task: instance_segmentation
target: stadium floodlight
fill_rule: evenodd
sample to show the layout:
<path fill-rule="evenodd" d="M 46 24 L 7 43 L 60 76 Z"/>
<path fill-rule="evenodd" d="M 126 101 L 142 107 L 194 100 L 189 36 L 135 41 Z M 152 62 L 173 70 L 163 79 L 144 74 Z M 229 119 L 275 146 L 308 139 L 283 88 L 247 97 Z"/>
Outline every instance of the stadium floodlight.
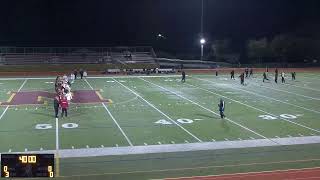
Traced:
<path fill-rule="evenodd" d="M 200 39 L 201 49 L 201 60 L 203 60 L 203 51 L 204 45 L 206 42 L 207 41 L 203 38 Z"/>
<path fill-rule="evenodd" d="M 166 37 L 160 33 L 157 35 L 157 37 L 162 39 L 166 39 Z"/>
<path fill-rule="evenodd" d="M 200 44 L 203 45 L 206 43 L 206 40 L 203 38 L 200 39 Z"/>

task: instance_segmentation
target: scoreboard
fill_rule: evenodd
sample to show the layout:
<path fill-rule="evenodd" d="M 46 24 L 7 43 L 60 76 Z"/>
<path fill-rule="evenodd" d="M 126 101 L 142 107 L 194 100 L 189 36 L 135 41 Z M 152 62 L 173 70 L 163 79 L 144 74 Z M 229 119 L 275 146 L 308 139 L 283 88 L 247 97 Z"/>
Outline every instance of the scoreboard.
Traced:
<path fill-rule="evenodd" d="M 49 177 L 53 178 L 55 176 L 54 161 L 54 154 L 1 154 L 1 177 L 7 178 L 20 177 Z"/>

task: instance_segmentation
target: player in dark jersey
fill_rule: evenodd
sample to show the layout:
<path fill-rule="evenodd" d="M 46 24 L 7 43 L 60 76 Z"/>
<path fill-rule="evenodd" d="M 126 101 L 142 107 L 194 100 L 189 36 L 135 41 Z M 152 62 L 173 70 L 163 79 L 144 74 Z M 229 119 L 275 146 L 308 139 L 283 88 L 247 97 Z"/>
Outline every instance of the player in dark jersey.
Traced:
<path fill-rule="evenodd" d="M 275 74 L 275 81 L 277 84 L 278 78 L 278 69 L 276 67 Z"/>
<path fill-rule="evenodd" d="M 224 114 L 225 106 L 225 102 L 221 99 L 220 98 L 220 103 L 218 105 L 221 119 L 222 119 L 226 116 Z"/>
<path fill-rule="evenodd" d="M 239 77 L 240 77 L 241 85 L 244 85 L 244 78 L 245 76 L 243 72 Z"/>
<path fill-rule="evenodd" d="M 296 78 L 296 73 L 294 72 L 291 73 L 292 77 L 292 80 L 295 80 Z"/>
<path fill-rule="evenodd" d="M 232 70 L 230 74 L 231 74 L 231 79 L 235 79 L 234 76 L 234 70 Z"/>
<path fill-rule="evenodd" d="M 185 82 L 185 78 L 186 76 L 185 71 L 182 71 L 182 77 L 181 82 L 185 83 L 183 82 Z"/>
<path fill-rule="evenodd" d="M 269 78 L 268 80 L 267 75 L 265 71 L 263 74 L 263 81 L 264 83 L 266 79 L 267 80 L 269 81 Z"/>
<path fill-rule="evenodd" d="M 253 69 L 251 67 L 249 77 L 253 76 Z"/>

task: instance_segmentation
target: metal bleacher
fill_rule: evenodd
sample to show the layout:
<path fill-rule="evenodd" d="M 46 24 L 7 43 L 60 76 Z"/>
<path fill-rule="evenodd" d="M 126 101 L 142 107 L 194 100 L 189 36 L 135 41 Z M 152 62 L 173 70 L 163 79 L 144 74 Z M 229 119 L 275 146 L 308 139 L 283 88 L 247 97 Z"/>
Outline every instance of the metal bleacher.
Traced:
<path fill-rule="evenodd" d="M 152 47 L 4 47 L 0 48 L 0 64 L 5 65 L 15 65 L 38 64 L 93 64 L 110 63 L 133 64 L 133 63 L 150 64 L 156 63 L 155 59 L 156 57 Z"/>

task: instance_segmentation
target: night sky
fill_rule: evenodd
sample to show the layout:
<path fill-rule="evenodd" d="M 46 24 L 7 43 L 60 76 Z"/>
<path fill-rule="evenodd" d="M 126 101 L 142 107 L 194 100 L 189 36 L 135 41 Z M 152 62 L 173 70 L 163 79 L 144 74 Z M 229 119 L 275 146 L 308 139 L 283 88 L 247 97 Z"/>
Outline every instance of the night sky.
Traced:
<path fill-rule="evenodd" d="M 157 46 L 156 34 L 161 33 L 167 37 L 165 44 L 170 50 L 180 52 L 192 52 L 199 49 L 198 41 L 200 30 L 201 0 L 195 0 L 19 0 L 2 0 L 0 11 L 0 45 L 33 46 L 67 46 L 71 45 L 84 46 L 100 46 L 151 45 Z M 320 23 L 320 0 L 205 0 L 205 7 L 204 32 L 209 43 L 213 40 L 226 37 L 232 38 L 240 48 L 248 38 L 271 37 L 276 34 L 290 32 L 305 26 Z"/>

